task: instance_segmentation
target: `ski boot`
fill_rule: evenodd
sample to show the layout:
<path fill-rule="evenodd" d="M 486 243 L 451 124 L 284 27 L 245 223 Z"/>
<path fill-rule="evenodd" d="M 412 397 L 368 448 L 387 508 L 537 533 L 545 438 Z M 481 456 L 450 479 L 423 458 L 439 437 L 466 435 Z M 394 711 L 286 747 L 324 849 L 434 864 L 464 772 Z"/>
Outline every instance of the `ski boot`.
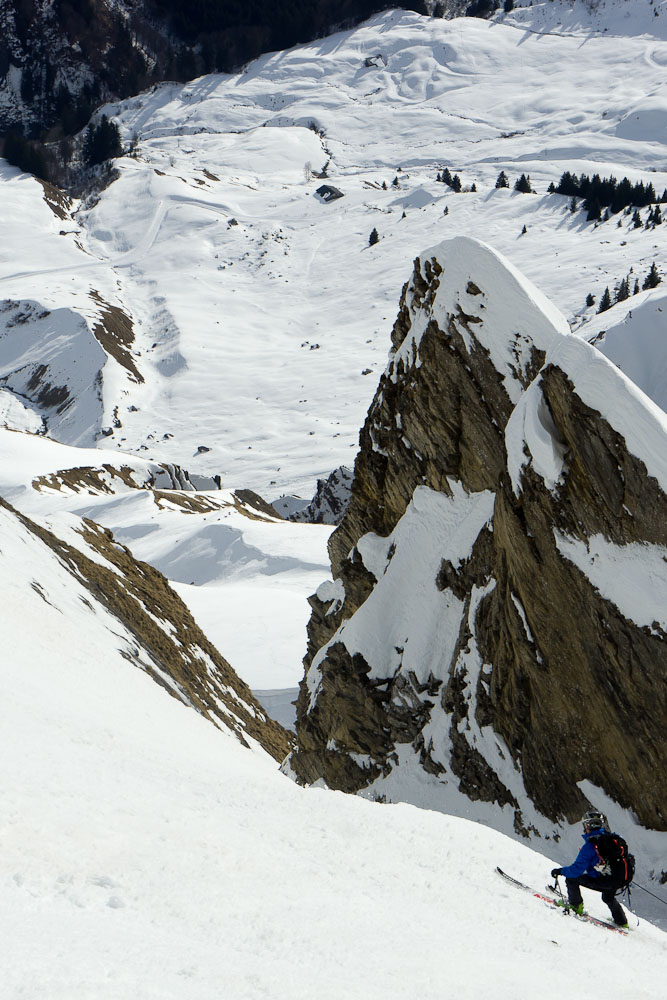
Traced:
<path fill-rule="evenodd" d="M 567 912 L 571 912 L 578 916 L 584 915 L 584 906 L 583 902 L 575 905 L 566 900 L 560 900 L 556 902 L 557 907 L 562 907 Z"/>

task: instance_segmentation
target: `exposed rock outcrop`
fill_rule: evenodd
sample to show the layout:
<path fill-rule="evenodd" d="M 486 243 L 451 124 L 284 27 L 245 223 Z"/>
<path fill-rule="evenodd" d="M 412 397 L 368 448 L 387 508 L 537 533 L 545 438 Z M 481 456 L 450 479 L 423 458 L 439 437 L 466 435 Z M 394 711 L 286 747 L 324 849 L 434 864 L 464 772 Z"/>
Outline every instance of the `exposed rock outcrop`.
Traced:
<path fill-rule="evenodd" d="M 148 564 L 136 560 L 129 550 L 115 541 L 111 532 L 86 519 L 65 540 L 17 511 L 0 497 L 0 536 L 20 536 L 28 547 L 44 551 L 39 559 L 46 571 L 53 554 L 71 575 L 72 591 L 84 589 L 70 605 L 84 604 L 89 614 L 98 621 L 101 637 L 125 659 L 147 674 L 170 695 L 192 708 L 220 729 L 229 730 L 246 746 L 256 743 L 280 762 L 291 746 L 291 738 L 281 726 L 268 716 L 248 687 L 198 627 L 189 611 L 161 573 Z M 32 589 L 48 604 L 62 614 L 71 613 L 71 607 L 62 609 L 59 601 L 68 599 L 68 581 L 64 580 L 59 591 L 51 593 L 42 585 L 41 576 L 32 581 Z M 13 566 L 9 564 L 3 542 L 0 572 L 4 577 L 11 577 Z M 53 656 L 55 664 L 67 657 L 69 651 L 54 641 Z M 112 626 L 105 636 L 101 608 L 109 613 Z M 18 567 L 14 567 L 15 577 L 20 577 Z"/>
<path fill-rule="evenodd" d="M 403 291 L 391 355 L 361 434 L 350 506 L 329 544 L 334 583 L 323 584 L 312 598 L 305 672 L 297 707 L 298 746 L 285 766 L 302 783 L 324 779 L 330 787 L 493 819 L 494 825 L 549 834 L 580 817 L 587 803 L 583 788 L 595 786 L 650 828 L 667 830 L 667 461 L 667 417 L 592 346 L 573 337 L 556 309 L 506 261 L 478 242 L 461 238 L 435 248 L 416 261 L 412 278 Z"/>
<path fill-rule="evenodd" d="M 284 496 L 273 502 L 272 507 L 277 514 L 285 519 L 297 522 L 320 523 L 335 525 L 341 522 L 348 506 L 351 494 L 352 470 L 345 466 L 340 466 L 332 471 L 326 479 L 318 479 L 316 492 L 311 501 L 306 502 L 295 496 Z"/>

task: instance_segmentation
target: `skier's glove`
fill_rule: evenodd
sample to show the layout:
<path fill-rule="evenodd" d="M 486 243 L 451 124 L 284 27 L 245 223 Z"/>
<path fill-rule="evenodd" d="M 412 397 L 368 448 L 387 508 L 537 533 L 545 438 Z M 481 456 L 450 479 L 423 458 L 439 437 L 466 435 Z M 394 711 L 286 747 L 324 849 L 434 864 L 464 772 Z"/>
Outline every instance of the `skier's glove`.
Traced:
<path fill-rule="evenodd" d="M 562 869 L 560 868 L 554 868 L 551 872 L 551 877 L 554 878 L 558 877 L 558 876 L 562 875 Z"/>

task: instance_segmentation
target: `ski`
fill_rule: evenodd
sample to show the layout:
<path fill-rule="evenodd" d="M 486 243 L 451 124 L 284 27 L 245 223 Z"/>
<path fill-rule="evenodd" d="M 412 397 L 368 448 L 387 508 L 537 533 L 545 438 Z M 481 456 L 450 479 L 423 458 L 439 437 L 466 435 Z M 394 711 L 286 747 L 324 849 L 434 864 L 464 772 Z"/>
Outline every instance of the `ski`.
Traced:
<path fill-rule="evenodd" d="M 505 881 L 514 886 L 530 893 L 536 898 L 545 903 L 557 907 L 559 902 L 555 897 L 544 894 L 535 890 L 530 886 L 514 878 L 503 871 L 500 867 L 496 867 L 496 871 Z M 581 920 L 607 929 L 622 935 L 628 935 L 627 929 L 618 926 L 611 922 L 605 921 L 587 914 L 578 915 L 567 909 L 562 909 L 565 914 L 572 913 L 577 920 Z"/>

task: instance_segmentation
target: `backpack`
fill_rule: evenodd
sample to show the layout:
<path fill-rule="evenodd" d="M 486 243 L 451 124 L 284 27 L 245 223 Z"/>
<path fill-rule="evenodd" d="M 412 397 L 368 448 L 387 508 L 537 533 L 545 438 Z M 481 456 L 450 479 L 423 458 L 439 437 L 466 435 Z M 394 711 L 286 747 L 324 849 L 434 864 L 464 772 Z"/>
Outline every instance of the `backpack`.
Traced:
<path fill-rule="evenodd" d="M 635 871 L 635 860 L 633 855 L 629 853 L 627 842 L 620 835 L 613 833 L 604 833 L 591 839 L 590 843 L 594 846 L 600 860 L 599 864 L 595 866 L 600 874 L 611 875 L 618 884 L 619 888 L 624 888 L 630 885 L 633 879 Z"/>

